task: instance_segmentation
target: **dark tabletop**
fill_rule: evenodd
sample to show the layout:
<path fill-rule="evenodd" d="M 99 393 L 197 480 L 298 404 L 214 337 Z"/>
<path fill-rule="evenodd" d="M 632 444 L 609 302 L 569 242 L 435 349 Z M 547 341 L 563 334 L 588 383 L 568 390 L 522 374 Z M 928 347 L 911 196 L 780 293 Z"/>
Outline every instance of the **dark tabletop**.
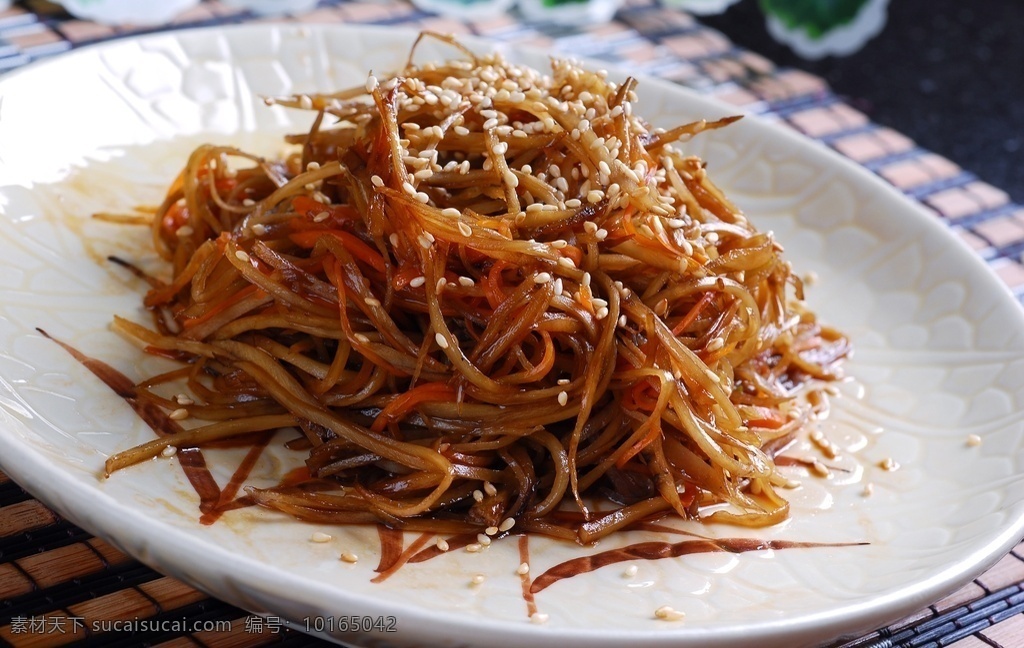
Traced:
<path fill-rule="evenodd" d="M 737 44 L 758 52 L 777 64 L 800 68 L 826 78 L 834 91 L 874 120 L 907 135 L 921 146 L 953 160 L 982 179 L 1008 192 L 1013 202 L 1024 203 L 1024 36 L 1024 3 L 1020 0 L 890 0 L 886 28 L 854 55 L 806 61 L 768 35 L 757 0 L 742 0 L 720 15 L 704 17 L 701 21 L 724 32 Z"/>

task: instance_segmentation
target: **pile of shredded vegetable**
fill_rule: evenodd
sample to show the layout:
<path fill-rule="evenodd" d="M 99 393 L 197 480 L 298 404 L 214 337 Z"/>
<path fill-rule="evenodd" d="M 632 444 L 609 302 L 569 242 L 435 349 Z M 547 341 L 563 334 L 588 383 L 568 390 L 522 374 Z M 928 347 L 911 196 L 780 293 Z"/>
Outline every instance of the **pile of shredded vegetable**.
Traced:
<path fill-rule="evenodd" d="M 437 64 L 409 64 L 394 77 L 341 93 L 268 99 L 272 103 L 316 114 L 311 132 L 288 138 L 297 152 L 276 162 L 213 144 L 196 149 L 155 216 L 152 241 L 171 266 L 170 280 L 153 279 L 144 303 L 155 315 L 152 329 L 117 317 L 115 327 L 157 353 L 183 360 L 182 368 L 140 383 L 139 397 L 187 415 L 193 427 L 110 457 L 108 473 L 157 455 L 167 446 L 194 447 L 260 431 L 296 430 L 289 447 L 307 453 L 308 480 L 247 493 L 254 503 L 314 522 L 386 525 L 441 533 L 532 532 L 584 542 L 667 515 L 760 527 L 784 520 L 789 506 L 776 490 L 791 485 L 772 460 L 815 415 L 804 394 L 832 379 L 849 343 L 803 307 L 802 286 L 771 233 L 759 232 L 707 177 L 704 163 L 681 148 L 689 138 L 735 120 L 698 121 L 667 130 L 652 128 L 634 113 L 636 80 L 619 83 L 560 59 L 546 75 L 492 55 L 477 56 L 450 40 L 462 58 Z M 186 380 L 188 398 L 160 396 L 161 385 Z"/>

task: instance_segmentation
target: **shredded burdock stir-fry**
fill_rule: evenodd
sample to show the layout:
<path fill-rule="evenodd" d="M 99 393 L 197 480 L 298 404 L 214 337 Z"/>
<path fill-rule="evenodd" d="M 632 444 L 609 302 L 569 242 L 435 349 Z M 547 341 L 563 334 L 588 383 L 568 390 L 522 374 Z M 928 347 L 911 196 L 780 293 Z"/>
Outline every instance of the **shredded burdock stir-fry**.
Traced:
<path fill-rule="evenodd" d="M 527 531 L 584 542 L 667 515 L 749 526 L 777 524 L 789 511 L 777 490 L 790 485 L 772 459 L 814 415 L 802 393 L 834 377 L 835 365 L 849 351 L 846 338 L 819 323 L 802 304 L 802 287 L 771 233 L 759 232 L 707 177 L 703 160 L 684 154 L 679 144 L 732 118 L 654 130 L 633 112 L 635 79 L 618 84 L 567 61 L 554 60 L 550 75 L 464 50 L 461 61 L 408 66 L 390 79 L 336 94 L 267 99 L 317 116 L 310 132 L 288 138 L 298 151 L 281 161 L 268 161 L 229 147 L 206 145 L 195 151 L 156 214 L 152 240 L 172 269 L 168 282 L 153 278 L 144 304 L 155 313 L 155 331 L 117 317 L 115 327 L 155 353 L 180 359 L 184 367 L 140 384 L 141 396 L 200 425 L 110 457 L 107 473 L 161 454 L 167 446 L 194 447 L 260 431 L 295 429 L 291 448 L 308 451 L 309 481 L 248 492 L 256 504 L 319 523 L 372 523 L 440 533 Z M 160 396 L 158 387 L 186 380 L 188 399 Z"/>

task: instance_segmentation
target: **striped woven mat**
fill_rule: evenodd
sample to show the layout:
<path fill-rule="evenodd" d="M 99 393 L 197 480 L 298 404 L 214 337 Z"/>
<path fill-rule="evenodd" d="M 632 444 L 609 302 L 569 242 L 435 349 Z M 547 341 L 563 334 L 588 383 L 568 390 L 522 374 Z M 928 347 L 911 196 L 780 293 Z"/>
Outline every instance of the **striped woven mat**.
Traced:
<path fill-rule="evenodd" d="M 297 21 L 390 24 L 477 35 L 496 40 L 543 46 L 556 51 L 608 60 L 638 72 L 666 78 L 764 116 L 822 142 L 874 172 L 931 210 L 983 258 L 1019 298 L 1024 297 L 1024 208 L 1010 202 L 1005 193 L 892 130 L 876 124 L 836 96 L 821 79 L 797 70 L 779 68 L 764 58 L 743 49 L 689 15 L 645 0 L 631 0 L 612 23 L 572 29 L 524 23 L 514 15 L 468 23 L 424 14 L 406 3 L 389 0 L 361 3 L 338 0 L 322 0 L 317 10 L 288 19 Z M 256 617 L 146 567 L 65 521 L 0 473 L 0 641 L 19 646 L 94 646 L 231 647 L 317 645 L 319 641 L 285 628 L 279 619 Z M 952 595 L 895 624 L 854 641 L 833 644 L 845 648 L 937 647 L 974 648 L 1024 646 L 1024 543 L 980 577 Z M 0 72 L 83 45 L 142 31 L 113 28 L 72 18 L 50 2 L 32 0 L 0 13 Z M 258 20 L 252 14 L 214 2 L 204 2 L 161 29 L 229 24 Z M 148 632 L 119 633 L 116 620 L 145 619 L 154 621 Z"/>

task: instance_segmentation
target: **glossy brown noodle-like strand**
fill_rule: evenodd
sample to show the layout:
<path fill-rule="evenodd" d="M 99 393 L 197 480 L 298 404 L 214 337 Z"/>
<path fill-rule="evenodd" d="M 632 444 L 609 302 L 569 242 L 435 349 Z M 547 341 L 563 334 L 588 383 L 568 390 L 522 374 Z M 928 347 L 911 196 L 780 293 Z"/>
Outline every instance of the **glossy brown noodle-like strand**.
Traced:
<path fill-rule="evenodd" d="M 155 313 L 156 331 L 118 318 L 114 326 L 152 351 L 187 362 L 183 369 L 146 381 L 138 391 L 169 410 L 180 410 L 199 426 L 120 453 L 108 461 L 109 472 L 154 456 L 167 446 L 193 446 L 270 428 L 295 428 L 303 437 L 313 482 L 249 492 L 253 502 L 311 521 L 384 525 L 440 533 L 473 533 L 498 525 L 587 542 L 665 514 L 759 527 L 785 519 L 789 506 L 776 490 L 788 485 L 771 458 L 814 414 L 800 395 L 833 374 L 849 346 L 842 335 L 819 324 L 802 303 L 802 287 L 771 234 L 758 232 L 709 180 L 702 161 L 679 150 L 689 138 L 735 120 L 699 121 L 661 132 L 633 114 L 635 80 L 618 84 L 566 61 L 554 61 L 548 76 L 493 55 L 470 56 L 465 59 L 406 68 L 389 79 L 332 95 L 295 96 L 271 101 L 317 114 L 310 133 L 289 138 L 300 150 L 281 161 L 268 161 L 225 146 L 197 148 L 156 213 L 153 244 L 170 265 L 170 279 L 153 283 L 144 302 Z M 185 380 L 189 396 L 161 397 L 158 386 Z"/>

